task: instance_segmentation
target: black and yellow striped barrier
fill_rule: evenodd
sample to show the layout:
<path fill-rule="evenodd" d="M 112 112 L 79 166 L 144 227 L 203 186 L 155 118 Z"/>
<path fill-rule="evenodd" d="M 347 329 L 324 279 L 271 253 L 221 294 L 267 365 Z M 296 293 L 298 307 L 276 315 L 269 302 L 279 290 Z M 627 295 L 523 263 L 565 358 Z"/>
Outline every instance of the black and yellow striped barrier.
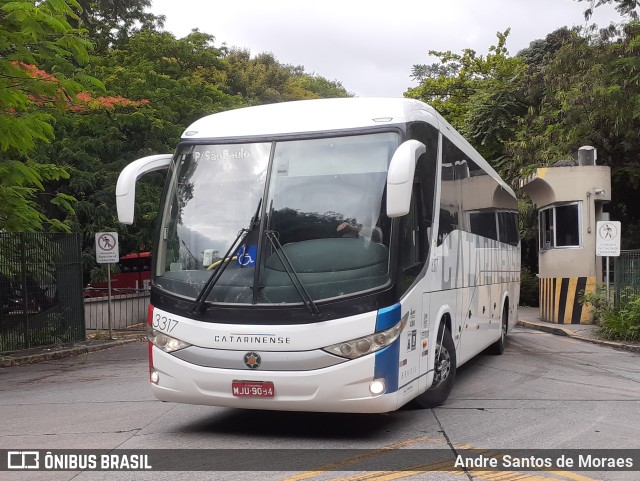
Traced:
<path fill-rule="evenodd" d="M 589 293 L 595 292 L 596 286 L 596 277 L 572 277 L 570 278 L 540 278 L 540 312 L 541 320 L 561 324 L 590 324 L 592 321 L 591 309 L 578 301 L 581 291 Z"/>

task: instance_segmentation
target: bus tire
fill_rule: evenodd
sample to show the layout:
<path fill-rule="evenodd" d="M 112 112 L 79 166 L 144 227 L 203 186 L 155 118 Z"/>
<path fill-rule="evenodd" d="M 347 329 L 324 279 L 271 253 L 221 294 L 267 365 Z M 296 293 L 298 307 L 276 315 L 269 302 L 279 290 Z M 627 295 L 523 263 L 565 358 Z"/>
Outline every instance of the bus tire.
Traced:
<path fill-rule="evenodd" d="M 432 386 L 415 399 L 415 404 L 422 408 L 432 408 L 442 405 L 448 397 L 453 387 L 456 374 L 456 355 L 455 346 L 450 331 L 442 322 L 438 332 L 436 351 L 434 379 Z M 440 343 L 442 338 L 442 346 Z"/>
<path fill-rule="evenodd" d="M 506 339 L 508 326 L 508 306 L 506 303 L 503 307 L 502 318 L 501 331 L 501 335 L 499 339 L 495 343 L 491 345 L 489 349 L 492 354 L 497 355 L 502 355 L 504 351 L 506 343 Z"/>

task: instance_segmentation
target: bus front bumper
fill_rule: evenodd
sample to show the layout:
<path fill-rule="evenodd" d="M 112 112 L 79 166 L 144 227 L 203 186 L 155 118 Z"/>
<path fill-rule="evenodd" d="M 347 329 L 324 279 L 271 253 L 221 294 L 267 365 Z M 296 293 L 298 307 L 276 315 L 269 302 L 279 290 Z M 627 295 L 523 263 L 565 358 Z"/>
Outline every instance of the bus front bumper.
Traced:
<path fill-rule="evenodd" d="M 198 366 L 184 361 L 153 347 L 153 369 L 157 374 L 157 382 L 151 384 L 154 395 L 161 401 L 238 408 L 269 410 L 327 412 L 379 413 L 393 411 L 398 408 L 397 392 L 383 392 L 374 396 L 371 391 L 371 384 L 374 380 L 374 356 L 370 355 L 329 367 L 310 371 L 270 371 L 223 369 Z M 273 397 L 239 397 L 233 394 L 233 383 L 238 381 L 251 382 L 273 382 Z"/>

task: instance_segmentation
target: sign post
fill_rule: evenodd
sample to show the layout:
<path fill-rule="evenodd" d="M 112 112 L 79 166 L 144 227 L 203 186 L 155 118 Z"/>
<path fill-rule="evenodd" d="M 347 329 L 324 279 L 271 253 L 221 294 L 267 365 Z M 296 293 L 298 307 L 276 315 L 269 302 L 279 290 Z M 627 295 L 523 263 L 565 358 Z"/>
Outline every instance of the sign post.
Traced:
<path fill-rule="evenodd" d="M 597 231 L 596 242 L 596 255 L 606 257 L 606 291 L 607 303 L 610 303 L 610 285 L 609 278 L 610 274 L 609 265 L 609 257 L 616 257 L 620 255 L 621 231 L 621 223 L 618 221 L 598 221 L 596 227 Z"/>
<path fill-rule="evenodd" d="M 95 234 L 96 261 L 100 264 L 107 264 L 108 310 L 108 325 L 109 337 L 113 339 L 112 326 L 112 307 L 111 284 L 111 264 L 119 261 L 118 232 L 100 232 Z"/>

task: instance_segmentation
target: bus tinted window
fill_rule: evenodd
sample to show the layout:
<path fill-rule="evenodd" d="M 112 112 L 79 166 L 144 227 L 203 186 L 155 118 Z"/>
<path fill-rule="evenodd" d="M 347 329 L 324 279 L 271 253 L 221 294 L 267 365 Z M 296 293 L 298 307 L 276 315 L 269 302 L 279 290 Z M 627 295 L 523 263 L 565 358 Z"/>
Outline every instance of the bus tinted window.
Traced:
<path fill-rule="evenodd" d="M 441 197 L 440 210 L 440 220 L 438 236 L 438 245 L 441 244 L 449 233 L 459 228 L 459 222 L 460 206 L 462 202 L 462 196 L 460 179 L 467 171 L 461 164 L 465 159 L 461 151 L 450 142 L 447 138 L 443 136 L 442 141 Z"/>
<path fill-rule="evenodd" d="M 486 212 L 474 212 L 469 214 L 470 229 L 471 233 L 494 240 L 498 240 L 498 232 L 496 222 L 496 213 L 493 211 L 488 211 Z"/>
<path fill-rule="evenodd" d="M 519 242 L 518 221 L 518 214 L 515 212 L 498 212 L 499 234 L 499 241 L 505 243 L 516 246 Z"/>

